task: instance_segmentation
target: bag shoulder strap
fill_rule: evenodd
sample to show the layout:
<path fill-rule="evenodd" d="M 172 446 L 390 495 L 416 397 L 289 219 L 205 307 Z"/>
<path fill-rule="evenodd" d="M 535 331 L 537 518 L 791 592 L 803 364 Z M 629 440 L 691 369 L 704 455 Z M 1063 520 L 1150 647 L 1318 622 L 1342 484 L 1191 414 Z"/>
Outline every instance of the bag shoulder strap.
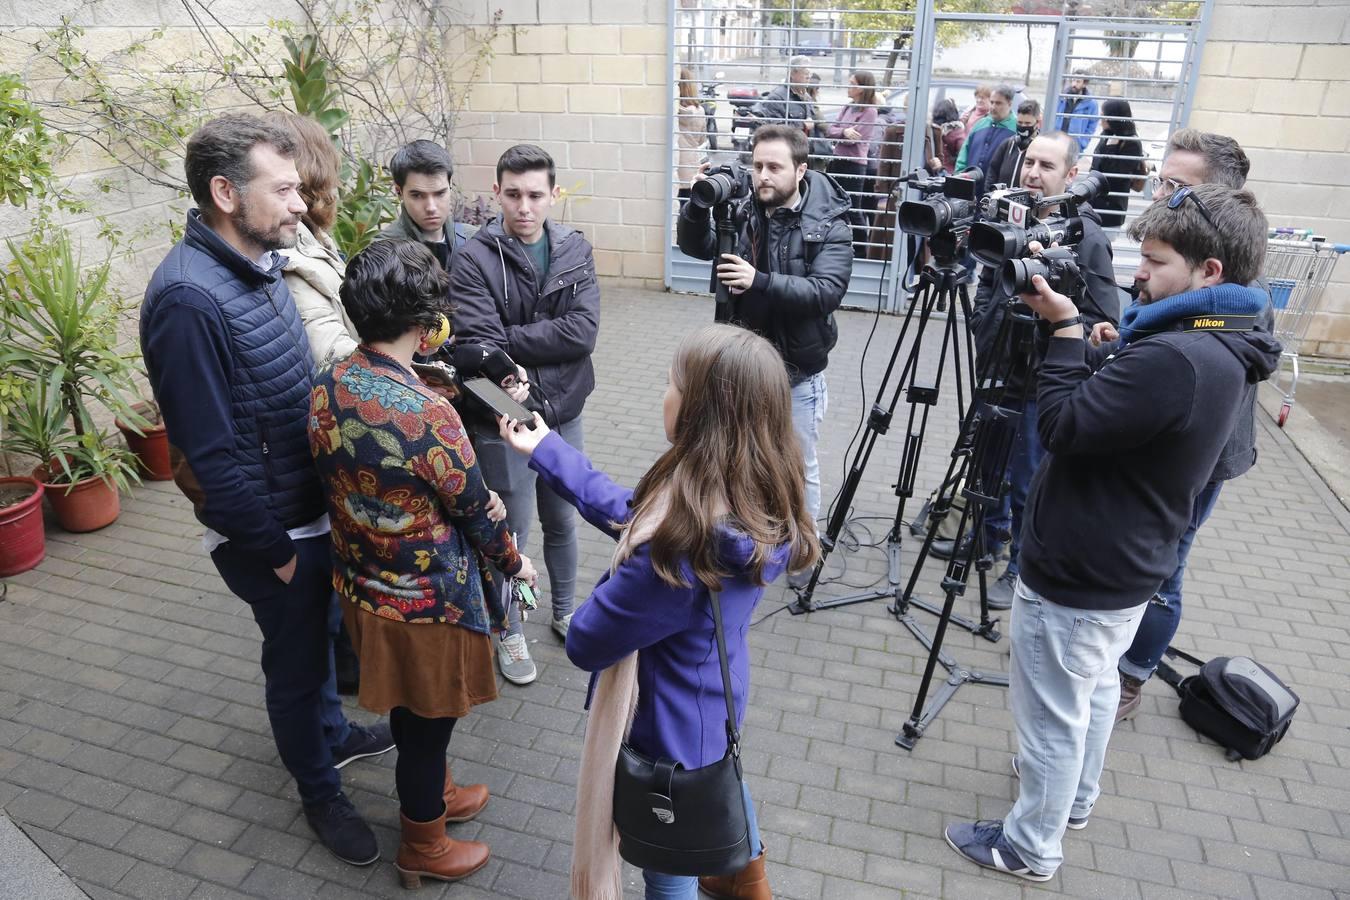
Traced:
<path fill-rule="evenodd" d="M 1157 668 L 1157 675 L 1175 690 L 1180 697 L 1184 695 L 1182 684 L 1185 679 L 1171 666 L 1165 662 L 1160 661 Z M 1175 659 L 1181 659 L 1199 667 L 1204 667 L 1205 661 L 1169 645 L 1164 652 L 1164 656 Z"/>
<path fill-rule="evenodd" d="M 714 620 L 715 634 L 727 712 L 726 729 L 729 750 L 737 761 L 736 766 L 739 775 L 740 737 L 735 725 L 735 716 L 734 703 L 730 683 L 731 679 L 720 602 L 720 590 L 711 590 L 710 595 L 710 602 Z"/>

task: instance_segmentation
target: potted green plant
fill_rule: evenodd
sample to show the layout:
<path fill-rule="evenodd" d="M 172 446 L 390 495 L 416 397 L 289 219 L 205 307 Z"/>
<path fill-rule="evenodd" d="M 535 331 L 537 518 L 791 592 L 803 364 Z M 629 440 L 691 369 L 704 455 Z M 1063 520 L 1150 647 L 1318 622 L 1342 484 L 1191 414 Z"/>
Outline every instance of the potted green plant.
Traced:
<path fill-rule="evenodd" d="M 24 380 L 27 396 L 9 412 L 1 439 L 5 450 L 33 456 L 40 462 L 36 477 L 53 490 L 47 491 L 63 527 L 77 531 L 109 524 L 118 514 L 117 490 L 138 479 L 138 464 L 132 453 L 112 445 L 96 425 L 90 407 L 92 403 L 140 429 L 150 424 L 132 405 L 137 353 L 120 349 L 119 324 L 127 308 L 108 292 L 109 260 L 83 271 L 67 230 L 42 222 L 22 245 L 6 241 L 14 261 L 0 276 L 0 369 Z M 74 496 L 82 509 L 89 500 L 99 507 L 98 513 L 61 515 L 61 507 Z"/>
<path fill-rule="evenodd" d="M 119 489 L 126 489 L 136 474 L 136 461 L 128 450 L 110 445 L 96 430 L 78 436 L 66 423 L 66 414 L 62 407 L 57 378 L 46 382 L 37 382 L 22 400 L 12 406 L 5 417 L 2 444 L 5 451 L 35 458 L 40 462 L 31 475 L 45 490 L 61 527 L 72 532 L 92 531 L 110 524 L 120 513 Z"/>
<path fill-rule="evenodd" d="M 152 401 L 143 401 L 132 404 L 132 409 L 145 421 L 146 425 L 138 426 L 120 418 L 115 421 L 129 449 L 137 458 L 142 478 L 157 481 L 171 480 L 173 476 L 167 434 L 158 406 Z"/>

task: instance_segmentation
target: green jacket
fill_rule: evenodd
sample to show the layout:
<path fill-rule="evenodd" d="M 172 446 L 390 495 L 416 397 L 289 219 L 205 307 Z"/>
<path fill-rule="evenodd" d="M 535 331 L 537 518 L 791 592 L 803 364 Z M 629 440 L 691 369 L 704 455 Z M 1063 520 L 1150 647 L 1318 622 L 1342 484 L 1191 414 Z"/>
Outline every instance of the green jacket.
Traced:
<path fill-rule="evenodd" d="M 423 240 L 421 229 L 412 221 L 401 203 L 398 217 L 383 228 L 376 239 L 380 240 L 401 239 L 419 241 Z M 478 230 L 477 226 L 448 221 L 442 225 L 445 238 L 451 249 L 451 258 L 468 240 Z"/>
<path fill-rule="evenodd" d="M 988 114 L 978 120 L 967 135 L 956 161 L 955 173 L 959 173 L 967 167 L 968 153 L 971 137 L 979 131 L 987 127 L 998 126 L 1006 129 L 1015 135 L 1017 130 L 1015 114 L 1010 114 L 1007 118 L 994 122 L 992 114 Z"/>

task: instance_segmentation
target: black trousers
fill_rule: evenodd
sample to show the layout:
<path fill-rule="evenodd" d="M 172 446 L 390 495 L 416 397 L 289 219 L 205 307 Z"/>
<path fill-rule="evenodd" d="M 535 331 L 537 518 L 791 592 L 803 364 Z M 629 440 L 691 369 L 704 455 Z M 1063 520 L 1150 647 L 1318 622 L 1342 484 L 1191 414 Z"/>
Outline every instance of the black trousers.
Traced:
<path fill-rule="evenodd" d="M 391 731 L 398 753 L 395 775 L 397 793 L 403 815 L 415 822 L 427 822 L 438 818 L 444 811 L 443 793 L 446 770 L 446 752 L 457 718 L 423 718 L 405 707 L 395 707 L 390 714 Z"/>
<path fill-rule="evenodd" d="M 867 167 L 865 163 L 847 159 L 835 158 L 829 164 L 827 172 L 834 177 L 850 196 L 850 209 L 849 220 L 852 227 L 855 246 L 855 256 L 866 257 L 864 244 L 867 238 L 866 220 L 871 198 L 867 196 Z"/>

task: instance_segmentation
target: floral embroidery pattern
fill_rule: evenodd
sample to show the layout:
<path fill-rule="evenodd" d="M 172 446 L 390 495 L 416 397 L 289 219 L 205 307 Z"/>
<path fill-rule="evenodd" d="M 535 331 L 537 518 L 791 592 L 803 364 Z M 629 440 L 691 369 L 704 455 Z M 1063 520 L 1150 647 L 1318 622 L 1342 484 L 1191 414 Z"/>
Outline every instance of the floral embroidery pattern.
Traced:
<path fill-rule="evenodd" d="M 332 530 L 335 592 L 369 613 L 408 623 L 449 622 L 482 632 L 506 624 L 500 585 L 487 561 L 507 572 L 518 567 L 518 554 L 504 524 L 493 524 L 486 518 L 487 493 L 469 440 L 454 408 L 392 360 L 363 346 L 330 370 L 318 374 L 311 397 L 310 442 L 316 465 L 325 483 Z"/>

